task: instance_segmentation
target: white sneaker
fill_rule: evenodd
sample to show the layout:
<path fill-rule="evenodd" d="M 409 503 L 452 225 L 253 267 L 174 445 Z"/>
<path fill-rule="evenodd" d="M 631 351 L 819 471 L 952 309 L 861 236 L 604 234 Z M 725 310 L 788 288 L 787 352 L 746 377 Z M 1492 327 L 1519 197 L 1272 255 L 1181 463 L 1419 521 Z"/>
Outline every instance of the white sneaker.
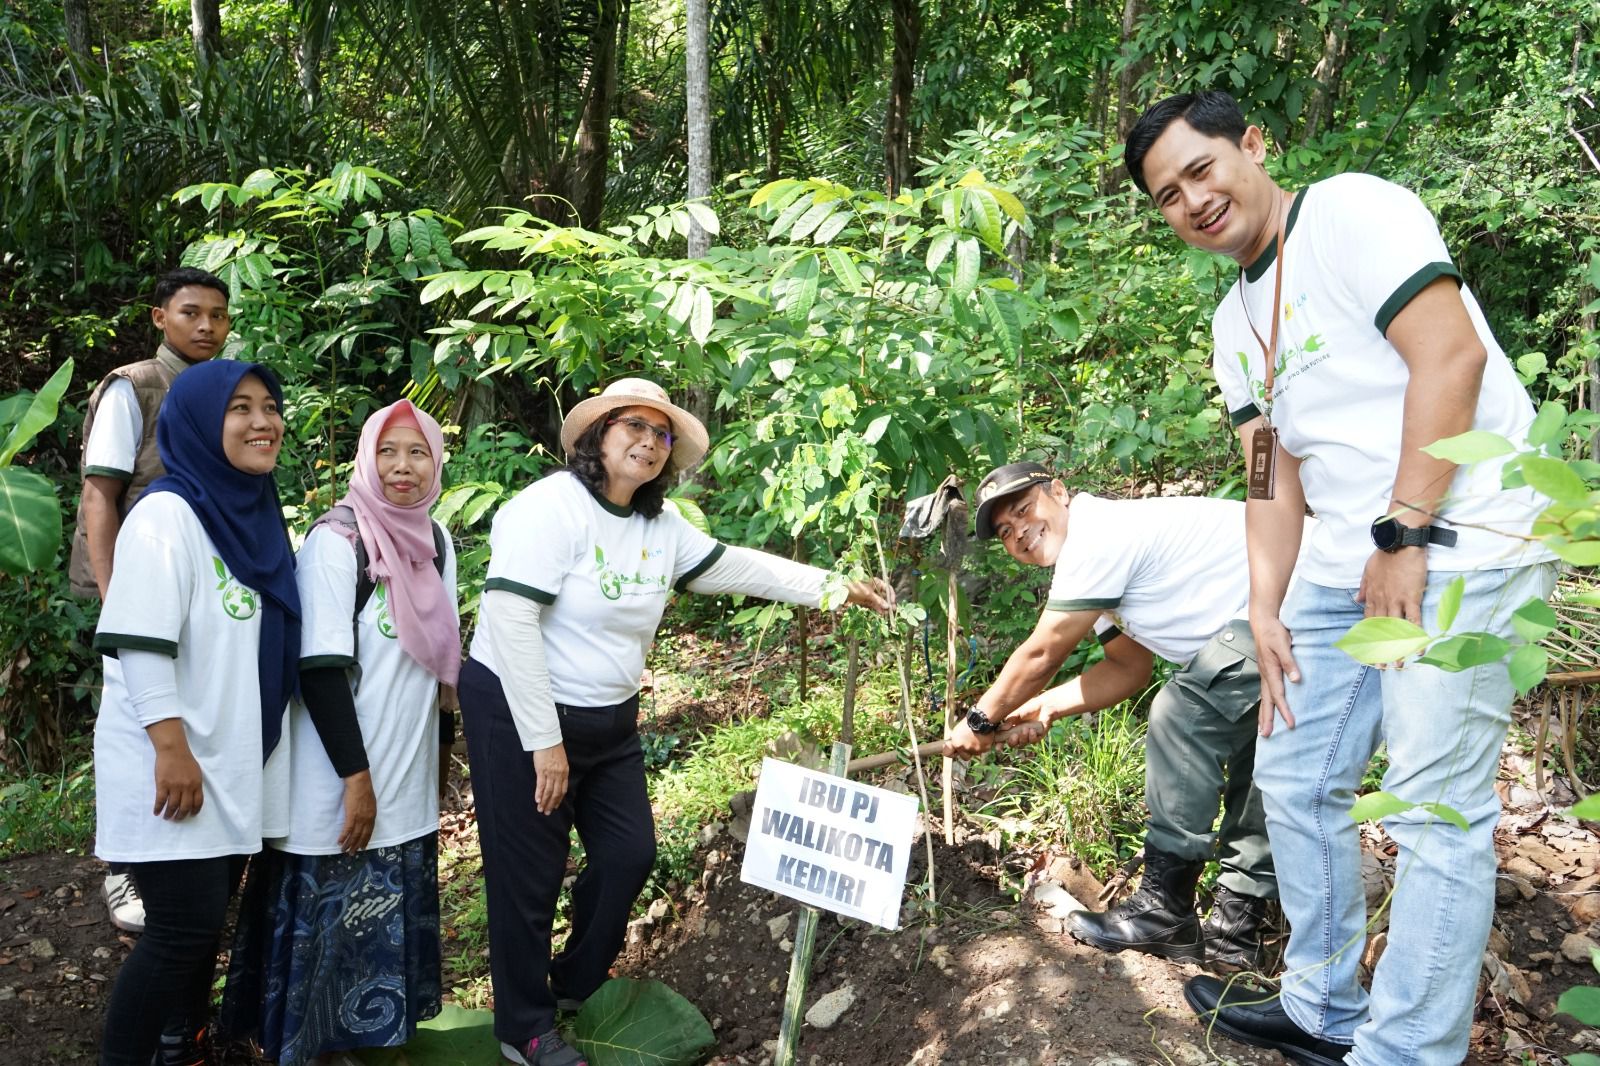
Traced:
<path fill-rule="evenodd" d="M 103 887 L 103 894 L 112 924 L 119 929 L 133 933 L 143 933 L 145 926 L 145 914 L 144 905 L 131 875 L 112 873 L 107 875 Z"/>

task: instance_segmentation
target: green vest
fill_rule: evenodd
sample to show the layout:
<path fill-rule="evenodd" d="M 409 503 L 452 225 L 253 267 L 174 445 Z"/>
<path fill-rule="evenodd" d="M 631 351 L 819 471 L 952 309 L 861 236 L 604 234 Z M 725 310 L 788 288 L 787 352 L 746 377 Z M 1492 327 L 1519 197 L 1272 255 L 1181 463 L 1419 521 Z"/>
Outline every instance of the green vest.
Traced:
<path fill-rule="evenodd" d="M 99 402 L 111 383 L 118 378 L 128 379 L 134 390 L 142 420 L 141 439 L 133 471 L 119 505 L 119 518 L 123 517 L 153 481 L 165 473 L 156 442 L 156 428 L 159 409 L 177 375 L 191 364 L 163 342 L 153 358 L 124 366 L 111 371 L 90 396 L 84 417 L 79 471 L 83 475 L 102 472 L 86 470 L 83 462 Z M 98 599 L 99 593 L 89 555 L 82 503 L 80 499 L 69 564 L 69 575 L 73 592 L 80 597 Z"/>

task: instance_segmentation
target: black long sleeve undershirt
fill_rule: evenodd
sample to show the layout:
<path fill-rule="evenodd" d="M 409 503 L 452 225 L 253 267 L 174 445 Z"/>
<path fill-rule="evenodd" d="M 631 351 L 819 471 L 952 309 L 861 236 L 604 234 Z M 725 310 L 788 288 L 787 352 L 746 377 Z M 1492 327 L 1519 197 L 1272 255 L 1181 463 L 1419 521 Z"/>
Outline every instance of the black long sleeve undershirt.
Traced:
<path fill-rule="evenodd" d="M 314 726 L 338 776 L 344 778 L 370 768 L 359 726 L 349 680 L 345 669 L 336 666 L 301 669 L 300 677 L 302 696 Z"/>

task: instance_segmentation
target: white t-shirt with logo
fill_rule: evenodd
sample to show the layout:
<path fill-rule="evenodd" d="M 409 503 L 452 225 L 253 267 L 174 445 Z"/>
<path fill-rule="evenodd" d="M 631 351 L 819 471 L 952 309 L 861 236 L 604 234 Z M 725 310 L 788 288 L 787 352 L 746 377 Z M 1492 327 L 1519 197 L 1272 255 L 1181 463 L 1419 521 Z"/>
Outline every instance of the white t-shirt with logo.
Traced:
<path fill-rule="evenodd" d="M 1165 497 L 1112 501 L 1078 491 L 1070 500 L 1066 537 L 1054 569 L 1046 607 L 1052 611 L 1100 610 L 1102 617 L 1095 628 L 1105 640 L 1112 626 L 1150 651 L 1176 664 L 1184 664 L 1231 620 L 1247 616 L 1249 580 L 1245 540 L 1245 506 L 1242 502 L 1198 497 Z"/>
<path fill-rule="evenodd" d="M 128 482 L 132 477 L 143 436 L 143 418 L 132 383 L 125 377 L 116 377 L 107 386 L 100 398 L 84 453 L 84 474 L 116 477 Z"/>
<path fill-rule="evenodd" d="M 301 666 L 350 666 L 359 651 L 359 683 L 353 699 L 378 806 L 369 848 L 401 844 L 435 831 L 438 826 L 438 680 L 401 648 L 388 605 L 386 584 L 378 583 L 359 617 L 359 648 L 352 620 L 356 599 L 357 561 L 354 546 L 337 531 L 323 524 L 310 531 L 297 556 L 296 576 L 303 609 Z M 306 708 L 297 701 L 291 705 L 289 721 L 294 743 L 290 785 L 294 798 L 287 837 L 270 841 L 274 848 L 296 854 L 323 855 L 339 853 L 338 837 L 344 823 L 344 782 L 337 776 Z M 447 536 L 443 579 L 455 602 L 456 561 L 453 546 Z"/>
<path fill-rule="evenodd" d="M 560 471 L 535 482 L 502 506 L 492 519 L 491 552 L 485 590 L 507 590 L 544 604 L 540 621 L 552 697 L 559 704 L 583 707 L 611 706 L 637 693 L 646 656 L 672 589 L 681 588 L 713 564 L 724 547 L 696 529 L 669 507 L 653 520 L 595 497 L 570 472 Z M 499 649 L 493 648 L 486 619 L 492 615 L 492 600 L 486 598 L 470 650 L 471 657 L 498 674 Z"/>
<path fill-rule="evenodd" d="M 1460 278 L 1430 212 L 1411 191 L 1370 175 L 1344 174 L 1314 184 L 1301 193 L 1290 213 L 1282 280 L 1283 302 L 1271 418 L 1286 452 L 1301 459 L 1300 475 L 1308 505 L 1321 521 L 1299 575 L 1325 587 L 1356 587 L 1373 549 L 1369 525 L 1389 511 L 1400 454 L 1407 366 L 1384 335 L 1394 318 L 1423 287 L 1440 277 Z M 1541 547 L 1520 540 L 1545 504 L 1531 489 L 1503 490 L 1500 459 L 1458 469 L 1441 510 L 1441 519 L 1459 535 L 1455 547 L 1429 547 L 1427 566 L 1443 571 L 1512 567 L 1553 557 Z M 1251 328 L 1270 339 L 1274 264 L 1270 253 L 1250 266 L 1217 308 L 1213 321 L 1215 374 L 1235 426 L 1262 412 L 1264 359 Z M 1522 443 L 1535 412 L 1469 289 L 1463 284 L 1460 295 L 1488 356 L 1472 427 Z"/>
<path fill-rule="evenodd" d="M 94 739 L 97 815 L 95 854 L 106 861 L 134 862 L 202 858 L 259 852 L 264 837 L 282 834 L 288 828 L 290 739 L 286 725 L 269 762 L 263 767 L 258 659 L 261 597 L 232 577 L 189 504 L 171 492 L 148 494 L 129 512 L 116 541 L 117 561 L 96 633 L 115 636 L 118 646 L 173 655 L 179 707 L 190 749 L 202 772 L 203 805 L 197 814 L 178 822 L 153 815 L 155 751 L 118 671 L 108 674 Z"/>

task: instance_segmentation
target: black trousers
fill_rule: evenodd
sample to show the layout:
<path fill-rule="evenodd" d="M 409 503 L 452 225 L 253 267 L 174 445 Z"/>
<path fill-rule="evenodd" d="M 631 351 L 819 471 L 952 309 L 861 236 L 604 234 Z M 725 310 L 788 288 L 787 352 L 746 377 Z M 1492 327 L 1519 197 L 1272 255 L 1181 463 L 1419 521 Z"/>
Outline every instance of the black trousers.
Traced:
<path fill-rule="evenodd" d="M 656 844 L 637 727 L 638 695 L 616 706 L 596 708 L 557 706 L 570 773 L 567 795 L 557 811 L 544 816 L 535 809 L 535 777 L 531 754 L 523 750 L 498 676 L 471 658 L 462 669 L 459 686 L 486 884 L 491 977 L 495 1000 L 495 1035 L 502 1041 L 517 1046 L 554 1028 L 557 996 L 585 999 L 603 983 L 624 942 L 631 908 L 655 863 Z M 572 888 L 571 932 L 561 955 L 551 958 L 552 928 L 574 827 L 588 857 Z"/>
<path fill-rule="evenodd" d="M 204 859 L 133 863 L 128 865 L 146 907 L 146 927 L 117 977 L 108 1002 L 100 1058 L 101 1066 L 149 1066 L 164 1030 L 197 1029 L 206 1024 L 217 952 L 229 902 L 248 858 L 244 854 Z"/>

